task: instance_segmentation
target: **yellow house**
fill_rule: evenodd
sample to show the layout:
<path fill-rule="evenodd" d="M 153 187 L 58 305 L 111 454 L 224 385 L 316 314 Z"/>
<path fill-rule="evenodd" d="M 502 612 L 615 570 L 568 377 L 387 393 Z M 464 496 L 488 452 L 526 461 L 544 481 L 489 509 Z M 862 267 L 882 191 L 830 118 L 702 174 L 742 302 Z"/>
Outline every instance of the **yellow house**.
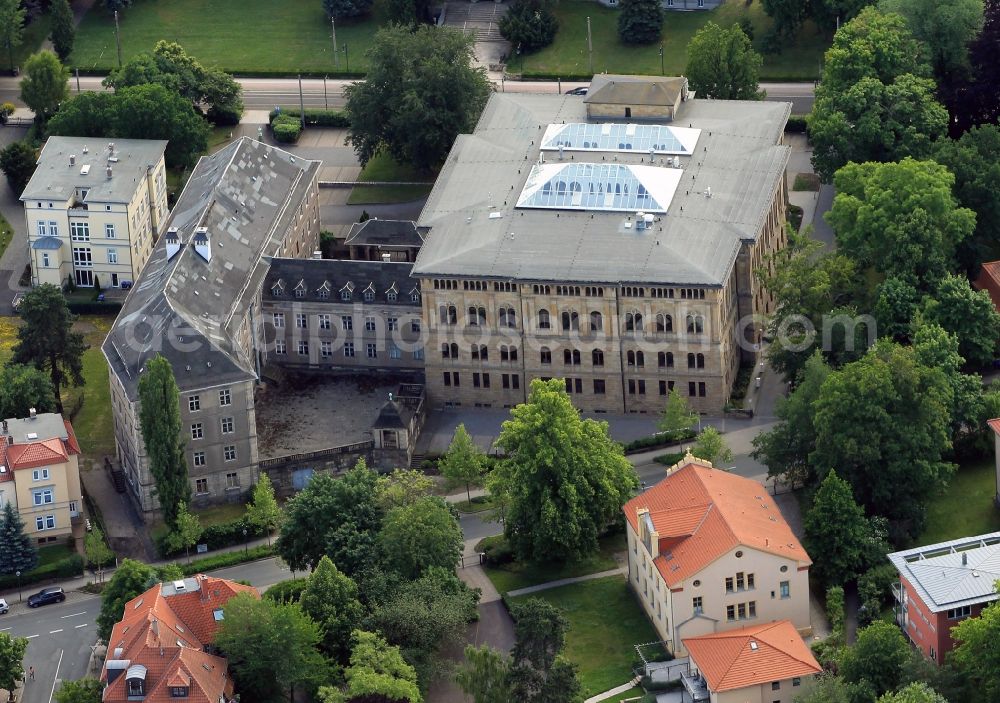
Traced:
<path fill-rule="evenodd" d="M 80 449 L 71 423 L 56 413 L 36 414 L 33 410 L 28 418 L 3 421 L 3 443 L 0 457 L 0 505 L 7 501 L 14 504 L 25 524 L 25 532 L 40 545 L 61 540 L 73 533 L 73 527 L 81 518 L 82 495 L 78 461 Z"/>

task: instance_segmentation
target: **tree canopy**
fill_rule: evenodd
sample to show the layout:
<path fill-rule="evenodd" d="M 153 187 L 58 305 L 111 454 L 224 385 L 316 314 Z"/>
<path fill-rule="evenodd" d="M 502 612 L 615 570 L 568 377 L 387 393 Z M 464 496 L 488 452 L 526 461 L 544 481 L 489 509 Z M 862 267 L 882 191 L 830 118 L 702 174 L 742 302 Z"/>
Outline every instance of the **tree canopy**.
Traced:
<path fill-rule="evenodd" d="M 364 608 L 358 600 L 358 588 L 353 580 L 339 571 L 329 557 L 324 556 L 309 577 L 300 599 L 302 610 L 320 626 L 322 637 L 320 646 L 323 652 L 336 662 L 346 663 L 350 649 L 349 644 L 352 631 L 359 626 L 365 614 Z"/>
<path fill-rule="evenodd" d="M 126 604 L 149 588 L 157 579 L 156 571 L 152 567 L 140 562 L 125 558 L 118 567 L 102 592 L 101 609 L 97 619 L 98 636 L 107 643 L 114 625 L 122 618 Z"/>
<path fill-rule="evenodd" d="M 377 634 L 356 629 L 351 637 L 353 646 L 351 651 L 350 664 L 345 670 L 346 686 L 341 690 L 330 687 L 322 687 L 319 692 L 320 703 L 361 703 L 383 701 L 387 703 L 421 703 L 422 699 L 415 670 L 403 658 L 398 647 L 389 644 Z"/>
<path fill-rule="evenodd" d="M 5 632 L 0 632 L 0 688 L 13 693 L 24 678 L 23 660 L 28 644 L 28 639 L 21 637 L 13 637 Z"/>
<path fill-rule="evenodd" d="M 262 471 L 253 491 L 251 504 L 247 506 L 246 517 L 248 523 L 266 532 L 269 545 L 272 532 L 280 526 L 283 518 L 283 513 L 277 502 L 272 484 L 269 475 Z"/>
<path fill-rule="evenodd" d="M 452 440 L 447 451 L 438 464 L 439 469 L 451 486 L 464 485 L 467 491 L 467 498 L 471 502 L 471 486 L 481 483 L 484 471 L 485 457 L 475 444 L 465 428 L 464 424 L 460 423 L 456 429 Z"/>
<path fill-rule="evenodd" d="M 343 19 L 362 16 L 370 13 L 373 5 L 373 0 L 323 0 L 323 6 L 327 19 Z"/>
<path fill-rule="evenodd" d="M 849 484 L 838 477 L 835 471 L 830 471 L 815 493 L 812 506 L 805 516 L 804 523 L 805 536 L 804 543 L 807 552 L 815 557 L 811 571 L 825 586 L 842 585 L 856 577 L 863 567 L 869 528 L 863 509 L 855 502 Z"/>
<path fill-rule="evenodd" d="M 512 46 L 524 52 L 532 52 L 551 44 L 558 30 L 558 22 L 552 10 L 552 0 L 515 0 L 499 21 L 498 26 L 500 33 Z"/>
<path fill-rule="evenodd" d="M 0 150 L 0 171 L 4 172 L 11 189 L 15 196 L 19 197 L 30 180 L 36 168 L 37 158 L 35 149 L 26 141 L 15 141 Z"/>
<path fill-rule="evenodd" d="M 907 685 L 897 691 L 886 693 L 878 699 L 877 703 L 948 703 L 947 699 L 925 683 L 921 682 L 915 682 Z"/>
<path fill-rule="evenodd" d="M 666 402 L 657 424 L 659 430 L 670 440 L 674 441 L 690 435 L 686 435 L 698 421 L 699 417 L 697 413 L 692 410 L 686 397 L 682 396 L 678 390 L 672 388 L 668 394 Z"/>
<path fill-rule="evenodd" d="M 968 68 L 968 45 L 979 33 L 983 25 L 983 0 L 950 0 L 946 3 L 933 0 L 882 0 L 879 7 L 885 12 L 898 13 L 904 17 L 913 36 L 922 43 L 929 60 L 938 84 L 946 87 L 965 79 Z"/>
<path fill-rule="evenodd" d="M 4 504 L 2 515 L 0 515 L 0 573 L 11 575 L 19 571 L 23 574 L 34 569 L 38 562 L 38 552 L 33 540 L 24 533 L 24 524 L 19 512 L 15 509 L 13 503 L 9 501 Z"/>
<path fill-rule="evenodd" d="M 53 52 L 44 50 L 30 56 L 25 63 L 24 74 L 20 84 L 22 101 L 35 113 L 36 119 L 44 123 L 56 112 L 60 104 L 68 98 L 69 92 L 68 83 L 70 72 Z"/>
<path fill-rule="evenodd" d="M 184 549 L 187 560 L 190 564 L 190 547 L 195 546 L 204 531 L 198 516 L 188 511 L 187 504 L 182 502 L 178 504 L 176 513 L 174 517 L 174 526 L 167 538 L 167 543 L 171 549 Z"/>
<path fill-rule="evenodd" d="M 19 0 L 0 0 L 0 38 L 9 58 L 9 69 L 12 73 L 14 69 L 14 51 L 21 43 L 26 15 L 26 11 Z"/>
<path fill-rule="evenodd" d="M 156 484 L 156 495 L 167 526 L 172 530 L 177 530 L 180 505 L 190 502 L 191 490 L 181 431 L 179 392 L 170 363 L 162 355 L 158 355 L 146 362 L 145 371 L 140 377 L 138 387 L 140 428 L 149 461 L 149 467 Z"/>
<path fill-rule="evenodd" d="M 596 551 L 598 537 L 619 515 L 622 506 L 631 496 L 638 483 L 633 467 L 624 456 L 621 445 L 609 439 L 607 423 L 582 419 L 570 401 L 562 379 L 544 380 L 532 380 L 528 401 L 511 409 L 511 418 L 503 423 L 497 446 L 506 451 L 506 456 L 493 471 L 490 484 L 508 499 L 504 531 L 516 554 L 522 559 L 563 561 Z"/>
<path fill-rule="evenodd" d="M 883 621 L 877 621 L 858 631 L 856 643 L 847 649 L 840 663 L 840 672 L 847 683 L 867 683 L 877 697 L 898 687 L 902 679 L 902 669 L 909 656 L 909 646 L 897 625 Z"/>
<path fill-rule="evenodd" d="M 759 73 L 763 59 L 753 48 L 750 40 L 737 24 L 724 28 L 710 21 L 695 33 L 687 48 L 688 58 L 686 72 L 691 88 L 701 97 L 728 100 L 759 100 L 763 95 L 759 89 Z"/>
<path fill-rule="evenodd" d="M 51 38 L 54 49 L 60 60 L 65 62 L 72 51 L 75 39 L 76 29 L 74 16 L 68 0 L 52 0 L 50 5 L 52 22 Z"/>
<path fill-rule="evenodd" d="M 938 284 L 936 291 L 924 299 L 922 309 L 922 320 L 937 325 L 957 337 L 959 354 L 968 362 L 978 365 L 986 365 L 994 359 L 1000 332 L 1000 317 L 987 291 L 974 291 L 964 276 L 946 275 Z"/>
<path fill-rule="evenodd" d="M 472 131 L 492 89 L 484 68 L 473 67 L 473 40 L 471 36 L 451 30 L 421 26 L 414 31 L 397 25 L 379 30 L 368 53 L 369 67 L 366 80 L 350 84 L 344 90 L 350 126 L 348 139 L 363 165 L 383 150 L 397 161 L 426 171 L 443 163 L 458 134 Z"/>
<path fill-rule="evenodd" d="M 663 10 L 659 0 L 621 0 L 618 4 L 618 13 L 617 28 L 620 41 L 625 44 L 650 44 L 660 40 L 663 22 Z"/>
<path fill-rule="evenodd" d="M 1000 92 L 995 89 L 1000 83 L 1000 0 L 984 0 L 983 28 L 967 47 L 970 67 L 968 79 L 958 86 L 951 96 L 953 127 L 960 133 L 975 125 L 996 124 L 1000 119 Z"/>
<path fill-rule="evenodd" d="M 695 456 L 710 462 L 718 468 L 727 468 L 719 464 L 727 464 L 733 461 L 733 453 L 726 443 L 724 437 L 715 427 L 707 426 L 697 435 L 694 445 L 691 449 L 691 453 Z"/>
<path fill-rule="evenodd" d="M 954 662 L 961 676 L 967 681 L 968 690 L 975 691 L 982 700 L 991 701 L 1000 700 L 1000 647 L 997 646 L 1000 641 L 1000 603 L 995 602 L 983 609 L 979 617 L 963 619 L 952 628 L 951 633 L 956 645 L 952 654 Z"/>
<path fill-rule="evenodd" d="M 54 694 L 54 700 L 58 703 L 101 703 L 104 685 L 99 679 L 91 678 L 84 678 L 74 681 L 63 681 Z"/>
<path fill-rule="evenodd" d="M 55 396 L 50 377 L 43 371 L 29 365 L 11 363 L 5 366 L 0 373 L 0 414 L 5 418 L 27 418 L 32 407 L 40 413 L 54 412 L 56 408 Z"/>
<path fill-rule="evenodd" d="M 409 505 L 394 508 L 388 512 L 378 537 L 382 558 L 386 568 L 393 569 L 406 578 L 416 578 L 429 567 L 454 568 L 462 552 L 463 544 L 462 530 L 445 501 L 437 496 L 426 496 Z"/>

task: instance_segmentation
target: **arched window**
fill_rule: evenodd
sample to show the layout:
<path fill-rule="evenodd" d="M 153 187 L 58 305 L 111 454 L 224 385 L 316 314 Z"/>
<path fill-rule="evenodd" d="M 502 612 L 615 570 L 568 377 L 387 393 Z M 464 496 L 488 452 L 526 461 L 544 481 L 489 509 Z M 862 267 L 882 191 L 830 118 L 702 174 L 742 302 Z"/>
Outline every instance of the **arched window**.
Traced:
<path fill-rule="evenodd" d="M 696 367 L 696 359 L 694 353 L 687 353 L 687 368 L 691 369 Z"/>
<path fill-rule="evenodd" d="M 565 311 L 561 313 L 562 331 L 574 330 L 579 330 L 579 317 L 577 312 L 573 311 Z"/>
<path fill-rule="evenodd" d="M 549 312 L 545 309 L 540 309 L 538 312 L 538 329 L 550 329 L 551 325 Z"/>
<path fill-rule="evenodd" d="M 627 352 L 627 365 L 630 367 L 634 367 L 636 364 L 636 353 L 631 350 Z"/>
<path fill-rule="evenodd" d="M 669 314 L 659 313 L 656 317 L 656 331 L 661 333 L 666 332 L 673 332 L 673 323 L 672 318 Z"/>
<path fill-rule="evenodd" d="M 452 305 L 441 305 L 439 308 L 439 313 L 440 323 L 443 325 L 453 325 L 457 324 L 457 309 Z"/>
<path fill-rule="evenodd" d="M 692 333 L 699 334 L 704 332 L 704 316 L 688 314 L 686 318 L 687 330 L 688 333 Z"/>
<path fill-rule="evenodd" d="M 468 325 L 473 326 L 486 326 L 486 311 L 484 307 L 469 306 L 468 311 Z"/>
<path fill-rule="evenodd" d="M 509 327 L 511 328 L 516 327 L 516 317 L 514 309 L 509 307 L 501 307 L 499 311 L 499 327 Z"/>
<path fill-rule="evenodd" d="M 604 354 L 602 350 L 598 349 L 594 349 L 592 352 L 592 366 L 599 367 L 604 365 Z"/>
<path fill-rule="evenodd" d="M 450 347 L 448 343 L 442 343 L 441 348 L 442 358 L 446 359 L 450 358 Z"/>
<path fill-rule="evenodd" d="M 636 367 L 644 367 L 644 352 L 640 351 L 636 351 Z"/>
<path fill-rule="evenodd" d="M 488 347 L 484 345 L 473 344 L 471 347 L 471 358 L 475 360 L 488 361 Z"/>
<path fill-rule="evenodd" d="M 551 350 L 547 347 L 541 347 L 540 352 L 540 364 L 551 364 Z"/>
<path fill-rule="evenodd" d="M 658 352 L 658 368 L 672 368 L 674 365 L 674 360 L 672 352 Z"/>
<path fill-rule="evenodd" d="M 704 354 L 698 353 L 696 356 L 696 364 L 697 368 L 701 369 L 705 368 L 705 359 Z"/>
<path fill-rule="evenodd" d="M 626 313 L 626 331 L 643 331 L 643 321 L 641 313 L 635 311 Z"/>
<path fill-rule="evenodd" d="M 601 313 L 597 311 L 592 311 L 590 314 L 590 330 L 594 332 L 603 330 L 603 318 Z"/>

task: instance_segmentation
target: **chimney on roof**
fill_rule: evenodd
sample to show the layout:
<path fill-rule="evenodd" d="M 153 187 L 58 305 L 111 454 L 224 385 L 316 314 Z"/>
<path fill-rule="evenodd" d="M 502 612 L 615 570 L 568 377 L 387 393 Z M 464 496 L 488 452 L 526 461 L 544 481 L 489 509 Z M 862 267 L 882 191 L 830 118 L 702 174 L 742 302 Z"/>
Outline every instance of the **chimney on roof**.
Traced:
<path fill-rule="evenodd" d="M 962 553 L 962 564 L 963 566 L 967 566 L 967 555 L 966 553 Z"/>
<path fill-rule="evenodd" d="M 154 634 L 154 635 L 158 635 L 158 621 L 154 618 L 151 622 L 151 629 Z"/>
<path fill-rule="evenodd" d="M 211 245 L 207 227 L 198 227 L 195 232 L 193 239 L 192 239 L 196 253 L 206 262 L 210 262 L 211 258 Z"/>
<path fill-rule="evenodd" d="M 33 407 L 29 409 L 29 415 L 30 419 L 35 419 L 37 416 L 37 412 L 36 408 Z"/>
<path fill-rule="evenodd" d="M 177 227 L 170 227 L 165 235 L 166 249 L 168 260 L 172 259 L 179 251 L 182 244 L 179 232 Z"/>
<path fill-rule="evenodd" d="M 389 253 L 381 253 L 381 258 L 383 262 L 390 262 L 391 260 L 391 254 Z"/>
<path fill-rule="evenodd" d="M 108 165 L 106 169 L 106 177 L 108 180 L 112 179 L 113 175 L 113 170 L 112 166 Z"/>
<path fill-rule="evenodd" d="M 71 154 L 69 158 L 69 163 L 70 167 L 75 166 L 76 160 L 76 156 L 75 154 Z"/>

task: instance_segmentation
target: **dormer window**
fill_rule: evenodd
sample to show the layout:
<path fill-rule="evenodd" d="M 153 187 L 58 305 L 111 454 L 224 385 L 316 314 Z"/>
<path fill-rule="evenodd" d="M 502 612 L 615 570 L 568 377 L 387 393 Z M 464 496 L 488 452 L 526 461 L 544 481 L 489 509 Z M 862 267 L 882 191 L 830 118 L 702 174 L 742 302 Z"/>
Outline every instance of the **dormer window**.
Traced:
<path fill-rule="evenodd" d="M 280 297 L 284 295 L 284 286 L 283 281 L 279 280 L 272 286 L 271 290 L 272 296 L 276 297 Z"/>
<path fill-rule="evenodd" d="M 340 291 L 341 301 L 349 301 L 352 299 L 352 295 L 354 288 L 354 283 L 348 282 Z"/>
<path fill-rule="evenodd" d="M 170 696 L 173 698 L 187 698 L 189 695 L 189 687 L 170 687 Z"/>
<path fill-rule="evenodd" d="M 373 283 L 370 283 L 368 287 L 365 289 L 363 294 L 365 302 L 373 302 L 375 299 L 375 291 Z"/>
<path fill-rule="evenodd" d="M 330 297 L 330 291 L 331 287 L 328 281 L 324 281 L 324 282 L 317 290 L 317 298 L 325 300 Z"/>
<path fill-rule="evenodd" d="M 397 300 L 397 293 L 394 291 L 389 291 L 387 294 L 387 301 L 390 302 L 396 302 Z"/>
<path fill-rule="evenodd" d="M 410 293 L 410 299 L 412 303 L 420 303 L 420 293 L 418 289 L 413 289 Z"/>
<path fill-rule="evenodd" d="M 296 298 L 304 298 L 306 293 L 307 288 L 304 281 L 300 280 L 296 287 L 295 286 L 294 293 Z"/>

